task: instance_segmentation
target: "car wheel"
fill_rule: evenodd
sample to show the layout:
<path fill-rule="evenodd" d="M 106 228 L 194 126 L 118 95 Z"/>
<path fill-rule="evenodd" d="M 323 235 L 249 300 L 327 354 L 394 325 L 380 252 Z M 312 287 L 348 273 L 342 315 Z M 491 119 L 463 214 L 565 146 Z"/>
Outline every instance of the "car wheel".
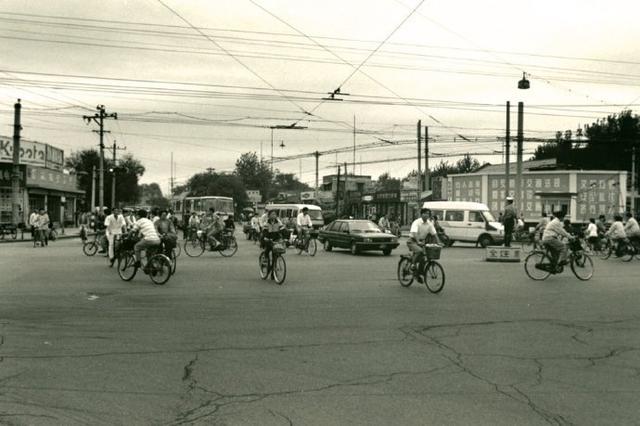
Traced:
<path fill-rule="evenodd" d="M 479 238 L 478 242 L 481 247 L 484 248 L 493 244 L 493 240 L 490 236 L 486 235 L 484 235 Z"/>
<path fill-rule="evenodd" d="M 385 256 L 389 256 L 391 254 L 392 250 L 393 249 L 387 248 L 383 249 L 382 251 Z"/>
<path fill-rule="evenodd" d="M 332 246 L 330 242 L 327 240 L 325 240 L 323 246 L 324 250 L 328 252 L 330 252 L 332 250 Z"/>
<path fill-rule="evenodd" d="M 354 241 L 353 243 L 352 241 L 350 249 L 352 255 L 357 255 L 359 252 L 357 245 Z"/>

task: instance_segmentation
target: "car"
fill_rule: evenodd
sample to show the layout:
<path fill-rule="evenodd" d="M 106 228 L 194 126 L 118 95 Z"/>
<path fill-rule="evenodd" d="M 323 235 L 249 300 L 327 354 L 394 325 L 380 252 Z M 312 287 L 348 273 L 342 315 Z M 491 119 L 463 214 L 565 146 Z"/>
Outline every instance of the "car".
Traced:
<path fill-rule="evenodd" d="M 319 231 L 318 239 L 323 245 L 325 251 L 330 251 L 334 248 L 344 248 L 348 249 L 355 255 L 363 251 L 381 250 L 384 255 L 390 255 L 393 249 L 399 246 L 398 238 L 392 234 L 383 232 L 374 222 L 367 220 L 340 219 L 334 221 L 327 225 Z"/>
<path fill-rule="evenodd" d="M 438 217 L 438 222 L 447 234 L 450 244 L 456 241 L 475 243 L 483 248 L 492 245 L 500 245 L 504 240 L 504 229 L 502 224 L 496 221 L 489 209 L 485 204 L 472 202 L 450 201 L 437 201 L 433 202 L 424 202 L 423 207 L 431 210 L 431 214 Z"/>

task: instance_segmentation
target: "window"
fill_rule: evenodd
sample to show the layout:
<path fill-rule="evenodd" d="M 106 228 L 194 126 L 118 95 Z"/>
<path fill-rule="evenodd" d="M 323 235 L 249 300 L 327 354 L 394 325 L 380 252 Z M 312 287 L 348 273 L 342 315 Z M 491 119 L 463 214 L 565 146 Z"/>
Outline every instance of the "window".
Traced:
<path fill-rule="evenodd" d="M 469 221 L 472 222 L 484 222 L 481 212 L 477 211 L 470 211 L 469 214 Z"/>
<path fill-rule="evenodd" d="M 432 210 L 432 215 L 433 217 L 437 217 L 438 220 L 440 220 L 444 217 L 443 214 L 443 210 Z"/>
<path fill-rule="evenodd" d="M 341 222 L 337 225 L 339 226 L 337 230 L 339 232 L 348 232 L 349 228 L 347 223 L 345 222 Z"/>
<path fill-rule="evenodd" d="M 445 221 L 449 221 L 462 222 L 464 219 L 464 212 L 462 211 L 447 211 L 445 215 Z"/>

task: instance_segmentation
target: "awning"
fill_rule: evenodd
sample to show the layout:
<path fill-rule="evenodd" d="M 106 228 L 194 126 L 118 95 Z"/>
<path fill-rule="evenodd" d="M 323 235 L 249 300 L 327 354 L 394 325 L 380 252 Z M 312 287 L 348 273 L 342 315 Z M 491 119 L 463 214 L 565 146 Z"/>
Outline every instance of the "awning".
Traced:
<path fill-rule="evenodd" d="M 543 197 L 570 197 L 575 196 L 579 193 L 575 192 L 559 191 L 558 192 L 548 191 L 539 191 L 534 193 L 535 195 Z"/>

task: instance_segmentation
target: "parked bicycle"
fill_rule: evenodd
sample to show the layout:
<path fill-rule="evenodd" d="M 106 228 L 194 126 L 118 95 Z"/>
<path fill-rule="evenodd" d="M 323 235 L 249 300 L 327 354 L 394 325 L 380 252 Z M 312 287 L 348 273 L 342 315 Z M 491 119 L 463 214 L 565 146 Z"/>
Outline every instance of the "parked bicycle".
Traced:
<path fill-rule="evenodd" d="M 536 250 L 529 254 L 525 260 L 524 264 L 525 272 L 531 279 L 539 281 L 547 279 L 550 275 L 564 272 L 564 265 L 558 263 L 554 268 L 552 259 L 554 259 L 549 249 L 545 248 L 544 250 Z M 586 254 L 579 239 L 575 238 L 569 241 L 568 246 L 568 254 L 567 261 L 572 271 L 577 278 L 584 281 L 591 279 L 593 275 L 594 269 L 593 262 L 590 256 Z"/>
<path fill-rule="evenodd" d="M 315 256 L 317 249 L 317 237 L 318 233 L 313 231 L 308 232 L 308 237 L 305 242 L 303 235 L 305 234 L 298 233 L 295 238 L 292 245 L 296 249 L 298 254 L 302 254 L 303 251 L 308 253 L 311 256 Z"/>
<path fill-rule="evenodd" d="M 148 275 L 154 284 L 159 285 L 164 285 L 170 278 L 172 274 L 172 264 L 170 259 L 161 252 L 162 247 L 158 246 L 147 250 L 141 261 L 141 268 L 143 272 Z M 117 258 L 117 266 L 118 274 L 123 281 L 131 281 L 135 276 L 139 268 L 136 263 L 134 247 L 139 238 L 131 234 L 126 234 L 121 237 Z"/>
<path fill-rule="evenodd" d="M 285 281 L 287 269 L 283 254 L 287 251 L 283 241 L 274 241 L 268 238 L 264 238 L 263 241 L 265 248 L 260 254 L 259 259 L 260 277 L 265 280 L 270 276 L 277 284 L 281 285 Z M 271 256 L 267 256 L 267 247 L 271 248 L 270 252 Z"/>
<path fill-rule="evenodd" d="M 86 256 L 93 256 L 97 253 L 98 249 L 106 250 L 108 246 L 108 242 L 104 231 L 97 231 L 94 235 L 94 239 L 86 242 L 83 245 L 83 251 Z"/>
<path fill-rule="evenodd" d="M 208 243 L 206 233 L 200 230 L 198 230 L 195 235 L 190 235 L 189 239 L 184 244 L 184 250 L 187 255 L 191 257 L 200 257 L 204 252 Z M 237 251 L 238 247 L 236 239 L 232 231 L 226 230 L 222 232 L 218 245 L 212 247 L 212 251 L 218 251 L 223 257 L 232 257 Z"/>
<path fill-rule="evenodd" d="M 403 287 L 410 287 L 415 279 L 424 283 L 431 293 L 438 293 L 442 291 L 445 283 L 445 274 L 444 269 L 441 264 L 436 261 L 440 258 L 441 246 L 436 244 L 425 244 L 423 247 L 422 258 L 425 259 L 414 264 L 412 254 L 401 255 L 397 270 L 397 276 L 400 283 Z M 422 267 L 419 266 L 423 263 Z"/>

